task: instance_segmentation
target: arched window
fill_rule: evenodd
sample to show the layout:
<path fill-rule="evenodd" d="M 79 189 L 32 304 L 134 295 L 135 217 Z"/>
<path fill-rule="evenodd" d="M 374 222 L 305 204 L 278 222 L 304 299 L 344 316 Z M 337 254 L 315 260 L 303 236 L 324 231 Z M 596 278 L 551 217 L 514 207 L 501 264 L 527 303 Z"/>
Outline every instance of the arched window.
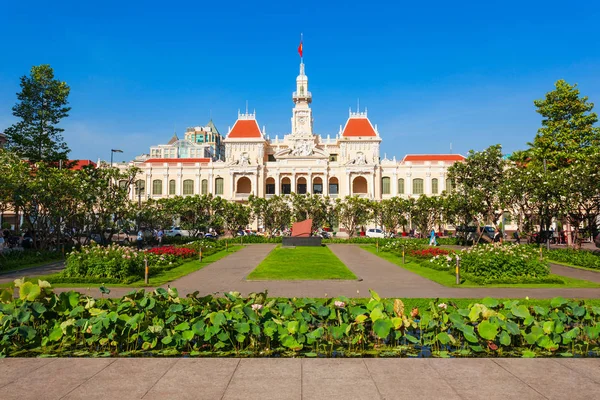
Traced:
<path fill-rule="evenodd" d="M 382 194 L 386 195 L 391 193 L 390 186 L 390 178 L 388 177 L 383 177 L 382 180 Z"/>
<path fill-rule="evenodd" d="M 162 180 L 160 180 L 156 179 L 158 180 L 153 180 L 153 189 L 152 191 L 153 195 L 162 195 Z"/>
<path fill-rule="evenodd" d="M 236 191 L 236 193 L 241 194 L 247 194 L 251 193 L 252 189 L 251 180 L 247 177 L 240 177 L 237 182 Z"/>
<path fill-rule="evenodd" d="M 366 179 L 362 176 L 357 176 L 352 182 L 352 195 L 357 194 L 367 194 L 368 190 L 368 184 Z"/>
<path fill-rule="evenodd" d="M 397 194 L 404 194 L 405 192 L 405 182 L 403 178 L 399 178 L 398 181 L 398 185 Z"/>
<path fill-rule="evenodd" d="M 454 187 L 454 181 L 451 179 L 447 179 L 446 182 L 446 191 L 449 193 L 453 191 Z"/>
<path fill-rule="evenodd" d="M 193 195 L 194 193 L 194 184 L 193 180 L 188 179 L 183 181 L 183 195 Z"/>
<path fill-rule="evenodd" d="M 215 195 L 223 195 L 224 187 L 224 179 L 219 177 L 215 179 Z"/>
<path fill-rule="evenodd" d="M 119 183 L 119 187 L 123 189 L 127 188 L 127 184 L 128 184 L 127 180 L 120 180 Z"/>
<path fill-rule="evenodd" d="M 437 178 L 433 178 L 431 182 L 432 186 L 432 194 L 438 194 L 438 180 Z"/>
<path fill-rule="evenodd" d="M 417 179 L 413 179 L 413 194 L 418 195 L 420 195 L 424 193 L 424 190 L 423 179 L 419 178 L 415 178 Z"/>
<path fill-rule="evenodd" d="M 175 180 L 170 180 L 169 183 L 169 195 L 175 195 L 176 189 L 176 184 Z"/>
<path fill-rule="evenodd" d="M 145 194 L 145 181 L 143 180 L 137 180 L 135 184 L 136 192 L 135 194 L 138 196 L 144 196 Z"/>
<path fill-rule="evenodd" d="M 201 194 L 204 195 L 208 194 L 208 181 L 207 179 L 203 179 L 201 182 Z"/>

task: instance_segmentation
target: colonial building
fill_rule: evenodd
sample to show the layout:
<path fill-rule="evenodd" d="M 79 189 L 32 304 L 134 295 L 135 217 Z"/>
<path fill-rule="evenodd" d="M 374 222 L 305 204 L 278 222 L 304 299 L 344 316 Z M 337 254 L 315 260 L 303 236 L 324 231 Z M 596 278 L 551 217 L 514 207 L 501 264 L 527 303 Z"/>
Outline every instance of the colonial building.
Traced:
<path fill-rule="evenodd" d="M 323 137 L 313 132 L 312 98 L 304 65 L 302 62 L 292 97 L 293 103 L 290 134 L 270 138 L 260 126 L 254 113 L 240 113 L 223 141 L 212 120 L 207 127 L 189 128 L 182 140 L 175 135 L 168 144 L 151 147 L 149 155 L 137 158 L 131 163 L 141 168 L 140 176 L 131 194 L 132 200 L 180 195 L 211 194 L 235 201 L 245 201 L 250 194 L 263 197 L 292 193 L 312 193 L 335 198 L 356 195 L 379 200 L 399 195 L 403 197 L 440 194 L 447 186 L 446 178 L 448 166 L 465 158 L 460 155 L 447 154 L 429 155 L 407 155 L 401 160 L 380 158 L 381 137 L 377 127 L 370 122 L 366 110 L 350 111 L 346 121 L 335 135 Z"/>

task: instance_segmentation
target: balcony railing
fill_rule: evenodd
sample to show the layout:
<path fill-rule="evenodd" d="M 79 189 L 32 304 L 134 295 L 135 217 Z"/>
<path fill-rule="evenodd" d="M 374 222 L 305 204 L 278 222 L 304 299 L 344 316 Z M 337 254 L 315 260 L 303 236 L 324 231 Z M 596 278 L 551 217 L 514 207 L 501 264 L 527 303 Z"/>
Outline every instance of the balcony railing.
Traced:
<path fill-rule="evenodd" d="M 306 91 L 304 92 L 293 92 L 293 99 L 308 99 L 312 98 L 312 94 L 310 91 Z"/>

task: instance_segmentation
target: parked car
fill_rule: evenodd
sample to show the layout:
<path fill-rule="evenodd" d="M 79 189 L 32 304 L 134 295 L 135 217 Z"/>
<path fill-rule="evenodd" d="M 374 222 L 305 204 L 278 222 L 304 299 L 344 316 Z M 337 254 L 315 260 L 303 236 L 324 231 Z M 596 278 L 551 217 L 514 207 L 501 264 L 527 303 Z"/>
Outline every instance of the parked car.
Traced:
<path fill-rule="evenodd" d="M 179 227 L 171 227 L 171 228 L 165 231 L 165 236 L 172 237 L 192 236 L 188 230 L 184 230 Z"/>
<path fill-rule="evenodd" d="M 218 239 L 218 233 L 214 231 L 213 232 L 209 232 L 204 234 L 204 238 L 213 239 Z"/>
<path fill-rule="evenodd" d="M 385 236 L 383 230 L 378 228 L 370 228 L 366 231 L 365 235 L 366 237 L 375 238 L 384 238 Z"/>

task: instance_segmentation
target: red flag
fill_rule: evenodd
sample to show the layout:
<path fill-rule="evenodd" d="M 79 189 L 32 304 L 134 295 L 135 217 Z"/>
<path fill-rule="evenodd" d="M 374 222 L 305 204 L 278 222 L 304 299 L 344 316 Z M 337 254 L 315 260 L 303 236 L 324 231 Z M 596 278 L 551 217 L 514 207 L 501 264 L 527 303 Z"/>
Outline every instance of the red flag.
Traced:
<path fill-rule="evenodd" d="M 298 52 L 301 58 L 302 56 L 303 58 L 303 46 L 302 41 L 301 41 L 298 48 Z"/>

